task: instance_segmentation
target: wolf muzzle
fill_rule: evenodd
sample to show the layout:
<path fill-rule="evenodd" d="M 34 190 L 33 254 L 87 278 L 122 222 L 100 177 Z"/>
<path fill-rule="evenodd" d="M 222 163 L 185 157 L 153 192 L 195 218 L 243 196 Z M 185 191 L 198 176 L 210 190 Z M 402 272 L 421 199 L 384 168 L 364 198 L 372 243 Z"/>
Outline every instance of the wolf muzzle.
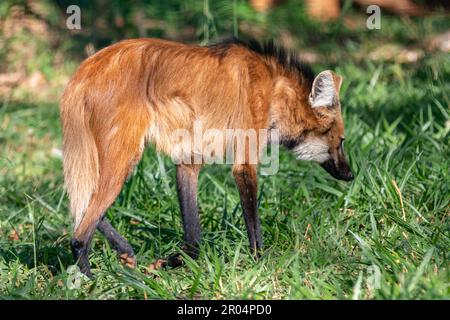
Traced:
<path fill-rule="evenodd" d="M 353 174 L 347 162 L 347 161 L 338 162 L 337 166 L 336 163 L 333 159 L 329 159 L 322 163 L 321 164 L 322 167 L 331 175 L 335 178 L 340 180 L 349 181 L 353 180 L 354 178 Z"/>

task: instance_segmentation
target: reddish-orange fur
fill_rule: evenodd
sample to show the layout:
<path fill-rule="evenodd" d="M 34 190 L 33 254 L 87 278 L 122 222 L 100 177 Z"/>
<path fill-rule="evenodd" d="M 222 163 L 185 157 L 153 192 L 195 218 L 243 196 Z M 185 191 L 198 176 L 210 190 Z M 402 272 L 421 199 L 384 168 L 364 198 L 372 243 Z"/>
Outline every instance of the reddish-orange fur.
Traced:
<path fill-rule="evenodd" d="M 312 83 L 300 74 L 284 68 L 273 58 L 263 56 L 240 45 L 231 45 L 225 53 L 220 49 L 181 44 L 157 39 L 138 39 L 123 41 L 100 51 L 83 62 L 69 83 L 62 98 L 61 113 L 63 132 L 65 178 L 71 201 L 71 210 L 75 217 L 75 238 L 83 238 L 95 228 L 96 223 L 116 198 L 127 176 L 141 157 L 145 142 L 154 143 L 159 151 L 170 154 L 173 144 L 170 135 L 173 130 L 182 128 L 191 130 L 194 120 L 201 120 L 204 129 L 213 128 L 267 129 L 275 123 L 283 139 L 296 139 L 304 133 L 306 135 L 327 133 L 330 145 L 336 145 L 343 134 L 343 126 L 339 107 L 332 110 L 325 107 L 314 110 L 309 105 L 308 99 Z M 333 74 L 337 92 L 339 90 L 341 78 Z"/>

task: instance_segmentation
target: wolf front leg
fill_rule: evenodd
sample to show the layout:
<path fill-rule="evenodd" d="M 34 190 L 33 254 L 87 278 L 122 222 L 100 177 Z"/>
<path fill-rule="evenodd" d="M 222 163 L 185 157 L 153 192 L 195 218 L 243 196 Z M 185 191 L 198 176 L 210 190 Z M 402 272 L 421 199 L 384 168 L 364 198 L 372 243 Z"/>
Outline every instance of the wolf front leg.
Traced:
<path fill-rule="evenodd" d="M 257 182 L 256 165 L 246 164 L 236 165 L 233 168 L 233 172 L 239 193 L 248 235 L 250 244 L 253 254 L 257 257 L 259 256 L 259 252 L 263 245 L 261 233 L 260 221 L 258 213 L 257 198 Z"/>
<path fill-rule="evenodd" d="M 201 231 L 197 200 L 198 176 L 202 165 L 188 165 L 182 164 L 176 166 L 176 177 L 177 191 L 182 218 L 184 233 L 184 240 L 183 251 L 191 257 L 191 258 L 196 259 L 199 253 L 199 246 L 201 239 Z M 177 267 L 183 264 L 182 256 L 180 253 L 176 253 L 165 259 L 159 259 L 150 265 L 150 269 L 159 269 L 167 266 L 172 267 Z"/>
<path fill-rule="evenodd" d="M 200 165 L 178 165 L 176 173 L 177 189 L 178 196 L 182 217 L 184 233 L 184 242 L 183 250 L 193 258 L 197 258 L 201 239 L 201 231 L 197 200 L 198 177 L 201 167 Z"/>

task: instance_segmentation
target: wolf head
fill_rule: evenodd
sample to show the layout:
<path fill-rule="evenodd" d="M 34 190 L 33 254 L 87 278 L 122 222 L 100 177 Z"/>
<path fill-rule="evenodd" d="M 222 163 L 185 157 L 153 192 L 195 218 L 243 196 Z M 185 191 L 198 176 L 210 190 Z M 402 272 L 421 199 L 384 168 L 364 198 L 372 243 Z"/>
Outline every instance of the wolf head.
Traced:
<path fill-rule="evenodd" d="M 339 94 L 343 78 L 328 69 L 317 75 L 313 82 L 312 88 L 309 97 L 309 103 L 316 117 L 317 123 L 317 128 L 305 134 L 302 140 L 292 149 L 300 159 L 316 161 L 329 173 L 335 178 L 342 180 L 349 181 L 353 179 L 353 175 L 349 166 L 344 150 L 344 125 L 341 113 Z"/>
<path fill-rule="evenodd" d="M 296 155 L 298 159 L 312 161 L 319 163 L 323 168 L 335 178 L 342 180 L 349 181 L 353 179 L 353 175 L 349 166 L 344 150 L 344 125 L 341 113 L 339 94 L 343 78 L 328 69 L 317 75 L 313 81 L 307 102 L 308 106 L 304 106 L 303 110 L 307 110 L 305 118 L 305 128 L 300 135 L 289 141 L 288 146 Z"/>

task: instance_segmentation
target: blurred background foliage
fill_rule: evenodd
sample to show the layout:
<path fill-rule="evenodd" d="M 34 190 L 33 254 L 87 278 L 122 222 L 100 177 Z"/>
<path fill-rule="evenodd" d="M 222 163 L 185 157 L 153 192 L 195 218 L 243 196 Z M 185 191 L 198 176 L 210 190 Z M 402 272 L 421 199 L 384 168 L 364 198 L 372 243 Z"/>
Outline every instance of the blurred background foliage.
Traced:
<path fill-rule="evenodd" d="M 169 1 L 117 0 L 83 0 L 79 1 L 63 0 L 3 0 L 0 7 L 2 42 L 10 38 L 16 29 L 24 29 L 39 38 L 47 37 L 53 48 L 60 47 L 78 55 L 84 50 L 86 45 L 91 45 L 96 50 L 122 39 L 137 37 L 161 37 L 185 42 L 206 43 L 222 37 L 245 35 L 254 37 L 262 40 L 270 38 L 278 39 L 289 47 L 317 47 L 327 51 L 336 43 L 351 49 L 369 35 L 364 23 L 367 17 L 364 6 L 359 5 L 357 1 L 343 0 L 339 16 L 326 23 L 316 20 L 308 14 L 305 1 L 297 0 L 284 1 L 276 6 L 277 1 L 215 0 L 173 0 Z M 382 39 L 410 44 L 423 39 L 431 28 L 436 31 L 449 29 L 448 17 L 443 6 L 433 6 L 433 16 L 440 15 L 440 19 L 426 19 L 429 25 L 420 30 L 410 30 L 405 33 L 405 27 L 415 28 L 406 15 L 394 18 L 398 20 L 404 20 L 402 24 L 390 23 L 380 30 L 369 32 L 372 42 Z M 66 8 L 75 3 L 81 8 L 82 29 L 71 31 L 66 28 Z M 256 9 L 259 2 L 273 3 L 269 9 L 262 11 Z M 15 30 L 11 31 L 8 27 L 7 20 L 12 20 Z M 383 15 L 390 13 L 383 11 Z"/>

